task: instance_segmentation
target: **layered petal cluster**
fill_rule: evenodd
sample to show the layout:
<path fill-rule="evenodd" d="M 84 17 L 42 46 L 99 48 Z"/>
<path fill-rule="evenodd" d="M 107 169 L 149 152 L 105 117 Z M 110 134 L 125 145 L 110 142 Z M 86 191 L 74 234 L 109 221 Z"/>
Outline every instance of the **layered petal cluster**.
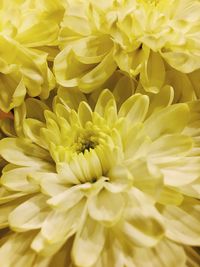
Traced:
<path fill-rule="evenodd" d="M 178 75 L 177 80 L 187 80 L 190 85 L 190 79 L 195 80 L 192 74 L 189 78 L 187 73 L 192 73 L 200 68 L 199 51 L 200 4 L 198 0 L 175 0 L 167 1 L 163 0 L 157 1 L 130 0 L 88 1 L 71 1 L 69 0 L 59 35 L 59 46 L 61 51 L 56 57 L 54 63 L 54 69 L 57 81 L 61 85 L 65 87 L 71 87 L 78 86 L 82 92 L 89 93 L 104 84 L 117 68 L 133 78 L 139 79 L 147 92 L 152 92 L 156 93 L 169 81 L 173 82 L 173 77 Z"/>
<path fill-rule="evenodd" d="M 55 80 L 51 69 L 48 65 L 47 59 L 52 60 L 56 53 L 56 48 L 58 41 L 59 24 L 62 18 L 64 12 L 64 8 L 60 0 L 52 1 L 36 1 L 38 0 L 30 1 L 7 1 L 2 0 L 0 8 L 0 106 L 3 111 L 7 112 L 11 109 L 21 104 L 27 93 L 31 97 L 40 96 L 43 100 L 49 96 L 49 92 L 55 87 Z"/>
<path fill-rule="evenodd" d="M 2 215 L 0 225 L 2 229 L 8 227 L 17 234 L 5 233 L 0 251 L 2 265 L 12 267 L 14 258 L 24 251 L 29 251 L 20 261 L 28 262 L 26 266 L 57 266 L 50 263 L 60 257 L 60 265 L 89 267 L 118 266 L 137 266 L 170 267 L 179 262 L 179 266 L 197 266 L 200 256 L 189 246 L 200 246 L 199 218 L 200 214 L 199 189 L 200 157 L 199 135 L 200 111 L 199 101 L 171 105 L 173 98 L 161 105 L 159 93 L 152 99 L 146 95 L 136 94 L 126 97 L 121 104 L 110 90 L 102 90 L 93 109 L 92 98 L 86 96 L 79 91 L 60 88 L 53 102 L 53 109 L 37 99 L 27 99 L 25 104 L 15 109 L 15 136 L 5 138 L 0 141 L 0 154 L 7 163 L 3 170 L 1 181 L 0 211 Z M 15 245 L 19 252 L 13 257 L 9 256 Z M 115 96 L 120 95 L 120 91 L 115 91 Z M 24 246 L 17 246 L 21 241 Z"/>
<path fill-rule="evenodd" d="M 0 209 L 0 267 L 200 267 L 200 102 L 200 18 L 200 0 L 194 0 L 40 0 L 0 0 Z"/>

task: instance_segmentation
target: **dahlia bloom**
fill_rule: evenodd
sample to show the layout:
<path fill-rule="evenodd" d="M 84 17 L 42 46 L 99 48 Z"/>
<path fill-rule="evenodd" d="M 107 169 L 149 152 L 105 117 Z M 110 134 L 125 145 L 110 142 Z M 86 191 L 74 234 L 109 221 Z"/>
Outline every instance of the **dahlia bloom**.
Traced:
<path fill-rule="evenodd" d="M 2 229 L 8 227 L 16 233 L 6 233 L 0 249 L 1 265 L 13 267 L 13 259 L 17 260 L 20 253 L 24 254 L 20 267 L 26 262 L 26 266 L 49 266 L 54 257 L 64 257 L 63 246 L 68 248 L 65 255 L 68 266 L 96 267 L 111 266 L 137 266 L 170 267 L 179 262 L 179 266 L 195 266 L 199 261 L 199 255 L 189 246 L 200 246 L 199 214 L 200 209 L 199 196 L 200 149 L 199 144 L 199 119 L 200 109 L 199 101 L 171 105 L 173 98 L 161 104 L 157 93 L 152 101 L 147 95 L 137 94 L 128 97 L 121 103 L 117 101 L 111 91 L 105 89 L 101 92 L 93 109 L 90 98 L 78 91 L 60 88 L 53 102 L 53 108 L 36 99 L 28 98 L 25 104 L 15 109 L 15 136 L 2 139 L 0 143 L 0 154 L 7 163 L 3 170 L 1 185 L 0 210 L 2 215 L 0 225 Z M 15 247 L 18 251 L 10 256 Z M 120 95 L 120 89 L 114 93 Z M 191 258 L 195 262 L 191 265 Z M 38 262 L 34 258 L 38 256 Z"/>
<path fill-rule="evenodd" d="M 78 86 L 81 91 L 88 93 L 101 86 L 113 73 L 117 68 L 134 78 L 138 78 L 138 74 L 143 87 L 148 92 L 152 92 L 157 93 L 165 83 L 167 70 L 169 67 L 182 73 L 190 73 L 200 68 L 199 53 L 199 37 L 200 5 L 199 1 L 193 0 L 194 1 L 186 0 L 182 1 L 176 0 L 167 1 L 163 0 L 159 1 L 127 0 L 115 1 L 117 0 L 103 1 L 71 1 L 69 0 L 65 15 L 61 24 L 61 29 L 59 35 L 59 44 L 61 51 L 55 58 L 54 65 L 54 70 L 56 78 L 59 84 L 65 87 L 71 87 Z"/>

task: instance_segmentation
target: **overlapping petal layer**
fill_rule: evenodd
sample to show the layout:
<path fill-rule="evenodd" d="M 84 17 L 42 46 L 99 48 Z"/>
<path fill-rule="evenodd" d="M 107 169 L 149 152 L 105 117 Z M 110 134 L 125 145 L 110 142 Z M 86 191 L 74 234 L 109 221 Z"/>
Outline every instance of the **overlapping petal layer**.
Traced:
<path fill-rule="evenodd" d="M 1 0 L 0 5 L 0 212 L 0 266 L 5 267 L 173 267 L 198 267 L 200 263 L 199 249 L 200 243 L 200 201 L 200 104 L 198 99 L 200 95 L 200 67 L 199 54 L 200 4 L 198 0 L 110 0 L 106 1 L 58 0 Z"/>
<path fill-rule="evenodd" d="M 139 80 L 147 92 L 157 93 L 167 83 L 174 83 L 172 76 L 175 71 L 180 76 L 182 75 L 181 79 L 188 79 L 187 73 L 193 73 L 188 77 L 195 81 L 195 71 L 199 69 L 200 65 L 199 59 L 199 37 L 200 5 L 198 1 L 185 1 L 173 0 L 169 2 L 164 0 L 158 1 L 142 1 L 138 0 L 118 1 L 103 1 L 97 2 L 92 0 L 90 1 L 68 1 L 68 7 L 66 10 L 59 35 L 59 46 L 61 51 L 55 59 L 54 65 L 54 69 L 57 80 L 62 86 L 69 87 L 79 86 L 80 91 L 88 93 L 100 87 L 113 73 L 117 67 L 130 76 Z M 179 86 L 175 85 L 178 91 Z"/>
<path fill-rule="evenodd" d="M 197 126 L 199 118 L 198 101 L 170 105 L 169 101 L 162 104 L 157 100 L 162 96 L 162 91 L 152 98 L 141 94 L 136 94 L 126 97 L 121 105 L 114 96 L 120 95 L 119 87 L 113 92 L 104 89 L 99 95 L 94 110 L 92 106 L 92 99 L 88 98 L 80 92 L 60 88 L 54 100 L 52 109 L 38 100 L 27 99 L 24 105 L 15 109 L 15 119 L 21 122 L 21 130 L 16 122 L 15 129 L 18 136 L 5 138 L 0 141 L 0 155 L 9 163 L 4 167 L 1 182 L 1 211 L 5 213 L 1 220 L 1 228 L 9 226 L 14 232 L 22 232 L 20 236 L 30 231 L 34 233 L 29 246 L 31 250 L 45 258 L 48 266 L 55 255 L 70 242 L 72 252 L 70 261 L 73 266 L 109 266 L 111 259 L 114 266 L 119 259 L 121 266 L 145 266 L 145 261 L 140 261 L 140 254 L 146 251 L 147 260 L 154 254 L 154 265 L 170 267 L 179 259 L 174 250 L 182 257 L 181 266 L 186 266 L 187 257 L 184 251 L 184 246 L 198 246 L 200 242 L 199 237 L 199 201 L 192 198 L 189 190 L 199 178 L 200 164 L 198 139 L 199 133 Z M 37 105 L 37 112 L 29 110 L 31 103 Z M 107 249 L 112 238 L 114 243 L 113 248 Z M 167 257 L 160 252 L 167 249 Z M 0 251 L 4 252 L 4 244 Z M 174 241 L 180 245 L 174 245 Z"/>

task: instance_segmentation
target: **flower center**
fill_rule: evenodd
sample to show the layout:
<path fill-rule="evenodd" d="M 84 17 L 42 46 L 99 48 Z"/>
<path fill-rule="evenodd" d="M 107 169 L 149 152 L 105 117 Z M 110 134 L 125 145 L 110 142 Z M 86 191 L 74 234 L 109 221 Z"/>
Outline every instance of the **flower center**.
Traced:
<path fill-rule="evenodd" d="M 78 144 L 77 153 L 81 153 L 81 151 L 84 155 L 85 150 L 88 150 L 89 152 L 90 149 L 94 149 L 96 145 L 95 142 L 94 142 L 90 140 L 84 140 Z"/>
<path fill-rule="evenodd" d="M 75 151 L 79 154 L 79 153 L 83 153 L 83 155 L 86 150 L 90 151 L 90 150 L 95 148 L 99 143 L 98 140 L 98 134 L 91 130 L 85 130 L 80 132 L 79 132 L 76 138 L 74 146 Z"/>

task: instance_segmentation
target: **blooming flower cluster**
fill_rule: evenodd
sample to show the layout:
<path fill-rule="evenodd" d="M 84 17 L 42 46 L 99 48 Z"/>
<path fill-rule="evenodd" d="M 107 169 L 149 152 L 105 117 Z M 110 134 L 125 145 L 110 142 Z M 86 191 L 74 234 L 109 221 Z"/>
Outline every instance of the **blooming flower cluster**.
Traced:
<path fill-rule="evenodd" d="M 198 267 L 200 263 L 200 53 L 200 4 L 199 0 L 30 0 L 1 0 L 0 5 L 0 216 L 0 267 L 187 267 Z"/>

